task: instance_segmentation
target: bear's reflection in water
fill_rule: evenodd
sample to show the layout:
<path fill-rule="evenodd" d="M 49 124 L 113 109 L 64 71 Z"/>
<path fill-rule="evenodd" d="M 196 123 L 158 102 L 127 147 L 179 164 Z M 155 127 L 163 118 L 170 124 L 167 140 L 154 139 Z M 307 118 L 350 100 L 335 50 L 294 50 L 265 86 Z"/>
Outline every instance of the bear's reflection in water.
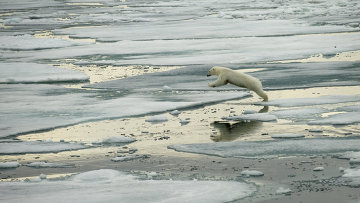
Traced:
<path fill-rule="evenodd" d="M 218 130 L 219 134 L 215 135 L 211 135 L 210 138 L 215 142 L 220 142 L 232 141 L 242 137 L 250 136 L 249 134 L 262 126 L 262 122 L 257 121 L 243 122 L 232 123 L 226 122 L 216 121 L 211 124 L 211 126 Z"/>
<path fill-rule="evenodd" d="M 262 125 L 262 122 L 258 121 L 250 121 L 244 122 L 246 121 L 232 122 L 220 121 L 216 121 L 212 123 L 211 122 L 211 126 L 215 128 L 220 133 L 216 135 L 211 135 L 210 138 L 215 142 L 221 142 L 232 141 L 242 137 L 250 136 L 250 133 L 252 133 L 258 129 L 260 129 Z M 258 113 L 264 113 L 269 111 L 269 107 L 268 106 L 264 106 Z"/>

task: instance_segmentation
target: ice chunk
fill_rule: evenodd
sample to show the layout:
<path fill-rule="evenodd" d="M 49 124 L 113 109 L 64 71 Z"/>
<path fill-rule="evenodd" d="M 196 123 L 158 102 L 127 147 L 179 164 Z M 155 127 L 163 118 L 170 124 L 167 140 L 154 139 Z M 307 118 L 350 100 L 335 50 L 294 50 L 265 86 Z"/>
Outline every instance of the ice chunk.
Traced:
<path fill-rule="evenodd" d="M 277 117 L 268 113 L 254 113 L 252 114 L 245 114 L 237 116 L 227 117 L 223 118 L 226 120 L 243 121 L 260 121 L 265 122 L 276 121 L 277 119 Z"/>
<path fill-rule="evenodd" d="M 89 147 L 82 144 L 75 143 L 55 142 L 46 142 L 34 141 L 30 141 L 28 142 L 18 142 L 4 143 L 0 143 L 0 154 L 16 154 L 37 153 L 47 153 L 51 152 L 54 153 L 64 151 L 76 150 L 88 148 Z"/>
<path fill-rule="evenodd" d="M 0 182 L 0 190 L 4 195 L 0 198 L 7 202 L 17 201 L 24 202 L 120 202 L 209 202 L 209 203 L 234 201 L 251 195 L 256 191 L 256 187 L 252 184 L 232 181 L 194 181 L 188 180 L 184 181 L 162 180 L 140 180 L 135 176 L 108 169 L 102 169 L 100 170 L 92 171 L 81 173 L 65 180 L 59 181 L 44 181 L 36 183 L 20 182 Z"/>
<path fill-rule="evenodd" d="M 328 154 L 328 153 L 332 154 L 349 151 L 359 151 L 360 138 L 314 138 L 312 139 L 280 139 L 264 141 L 249 141 L 227 142 L 208 143 L 173 145 L 167 147 L 176 151 L 203 154 L 225 157 L 238 157 L 261 158 L 268 158 L 295 155 L 305 155 Z"/>
<path fill-rule="evenodd" d="M 256 176 L 254 177 L 259 176 L 263 176 L 264 174 L 263 172 L 255 170 L 245 170 L 241 172 L 241 175 L 248 176 Z"/>
<path fill-rule="evenodd" d="M 129 160 L 142 159 L 150 157 L 147 155 L 130 155 L 128 156 L 124 156 L 112 158 L 111 161 L 118 162 L 131 161 Z"/>
<path fill-rule="evenodd" d="M 16 168 L 20 166 L 20 165 L 19 163 L 14 161 L 15 162 L 0 162 L 0 169 L 1 169 Z"/>
<path fill-rule="evenodd" d="M 290 133 L 286 133 L 284 134 L 275 134 L 270 137 L 275 138 L 284 139 L 293 138 L 301 138 L 305 137 L 305 135 L 299 134 Z"/>
<path fill-rule="evenodd" d="M 66 82 L 81 82 L 88 81 L 89 77 L 81 72 L 53 67 L 48 65 L 32 63 L 0 63 L 1 68 L 0 75 L 0 83 L 5 83 L 9 84 L 16 83 L 45 83 Z"/>
<path fill-rule="evenodd" d="M 276 194 L 280 195 L 283 194 L 287 195 L 291 194 L 292 190 L 291 192 L 290 188 L 286 188 L 280 187 L 276 190 Z"/>
<path fill-rule="evenodd" d="M 348 181 L 348 185 L 354 187 L 360 187 L 360 168 L 355 168 L 353 169 L 345 169 L 344 171 L 344 175 L 342 177 L 346 180 Z"/>
<path fill-rule="evenodd" d="M 258 103 L 259 105 L 270 106 L 288 107 L 307 106 L 317 105 L 328 104 L 333 104 L 349 102 L 355 102 L 360 101 L 360 95 L 326 95 L 328 96 L 324 96 L 312 98 L 299 98 L 287 99 L 271 100 L 267 102 L 262 102 Z"/>
<path fill-rule="evenodd" d="M 66 40 L 62 39 L 48 38 L 36 38 L 33 36 L 26 34 L 27 35 L 9 36 L 0 36 L 0 49 L 15 50 L 37 50 L 42 49 L 57 48 L 78 45 L 90 44 L 89 42 L 77 41 Z"/>
<path fill-rule="evenodd" d="M 43 180 L 47 178 L 48 177 L 44 174 L 40 174 L 39 177 L 42 181 Z"/>
<path fill-rule="evenodd" d="M 36 168 L 71 168 L 76 166 L 73 164 L 57 163 L 52 163 L 46 162 L 40 161 L 42 162 L 34 162 L 27 164 L 26 165 L 26 166 Z"/>
<path fill-rule="evenodd" d="M 171 111 L 170 114 L 176 116 L 178 116 L 181 112 L 177 110 L 173 110 L 175 111 Z"/>
<path fill-rule="evenodd" d="M 344 113 L 332 115 L 328 117 L 317 120 L 312 121 L 308 122 L 308 124 L 313 125 L 346 125 L 350 124 L 359 123 L 360 121 L 360 117 L 359 112 L 351 112 L 349 113 Z"/>
<path fill-rule="evenodd" d="M 325 170 L 324 169 L 324 167 L 317 167 L 312 170 L 316 172 L 317 172 Z"/>
<path fill-rule="evenodd" d="M 162 115 L 157 115 L 153 116 L 145 120 L 147 122 L 154 122 L 152 123 L 160 122 L 164 122 L 168 121 L 168 118 L 166 116 Z"/>
<path fill-rule="evenodd" d="M 105 144 L 122 143 L 128 143 L 136 141 L 137 140 L 133 138 L 120 135 L 121 136 L 116 136 L 105 138 L 100 142 L 94 142 L 94 144 Z"/>

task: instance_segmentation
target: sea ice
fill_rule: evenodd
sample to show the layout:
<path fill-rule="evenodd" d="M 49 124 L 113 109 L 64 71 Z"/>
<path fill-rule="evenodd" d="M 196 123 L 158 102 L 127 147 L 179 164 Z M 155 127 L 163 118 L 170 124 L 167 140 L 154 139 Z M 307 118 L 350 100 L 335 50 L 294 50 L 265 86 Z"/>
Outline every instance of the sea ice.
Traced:
<path fill-rule="evenodd" d="M 298 155 L 332 154 L 349 151 L 359 151 L 360 138 L 326 138 L 292 139 L 281 139 L 261 141 L 248 141 L 226 142 L 209 143 L 189 144 L 172 145 L 167 147 L 176 151 L 203 154 L 225 157 L 237 157 L 260 158 L 270 158 L 282 156 Z"/>
<path fill-rule="evenodd" d="M 277 117 L 268 113 L 254 113 L 252 114 L 245 114 L 237 116 L 227 117 L 223 118 L 226 120 L 243 121 L 258 121 L 267 122 L 276 121 L 277 119 Z"/>
<path fill-rule="evenodd" d="M 344 175 L 341 176 L 346 180 L 347 180 L 348 183 L 346 183 L 350 186 L 355 187 L 360 187 L 360 168 L 356 168 L 352 169 L 345 169 L 344 171 Z"/>
<path fill-rule="evenodd" d="M 328 111 L 328 110 L 321 108 L 298 108 L 294 109 L 289 109 L 273 111 L 270 113 L 280 118 L 297 118 L 295 119 L 302 118 L 313 118 L 315 115 L 323 113 Z"/>
<path fill-rule="evenodd" d="M 355 112 L 360 112 L 360 105 L 351 105 L 353 106 L 348 106 L 340 107 L 336 110 L 340 111 Z"/>
<path fill-rule="evenodd" d="M 332 115 L 328 117 L 317 120 L 307 122 L 309 123 L 307 124 L 314 125 L 346 125 L 358 123 L 360 122 L 360 117 L 359 112 L 351 112 L 347 113 L 343 113 Z"/>
<path fill-rule="evenodd" d="M 317 172 L 325 170 L 324 169 L 324 167 L 317 167 L 312 170 L 316 172 Z"/>
<path fill-rule="evenodd" d="M 20 165 L 19 163 L 14 161 L 15 162 L 0 162 L 0 169 L 4 169 L 15 168 L 19 167 Z"/>
<path fill-rule="evenodd" d="M 287 99 L 271 100 L 267 102 L 262 102 L 258 103 L 259 105 L 270 106 L 288 107 L 307 106 L 317 105 L 330 104 L 334 104 L 350 102 L 356 102 L 360 101 L 360 95 L 326 95 L 328 96 L 324 96 L 312 98 L 297 98 Z"/>
<path fill-rule="evenodd" d="M 83 73 L 77 71 L 64 69 L 55 67 L 48 65 L 32 63 L 0 63 L 1 68 L 0 77 L 0 83 L 10 84 L 17 83 L 44 83 L 67 82 L 81 82 L 88 81 L 89 77 Z"/>
<path fill-rule="evenodd" d="M 82 144 L 75 143 L 53 142 L 27 141 L 29 142 L 18 142 L 4 143 L 0 143 L 0 154 L 15 154 L 36 153 L 47 153 L 51 152 L 54 153 L 63 151 L 76 150 L 88 148 L 89 147 Z"/>
<path fill-rule="evenodd" d="M 276 194 L 281 195 L 279 194 L 284 194 L 288 195 L 291 194 L 292 190 L 291 192 L 290 188 L 286 188 L 280 187 L 276 190 Z"/>
<path fill-rule="evenodd" d="M 302 138 L 306 136 L 302 134 L 286 133 L 284 134 L 275 134 L 271 136 L 272 138 L 285 139 L 298 138 Z"/>
<path fill-rule="evenodd" d="M 241 199 L 250 196 L 256 191 L 256 187 L 252 184 L 230 181 L 197 181 L 149 180 L 140 180 L 135 176 L 126 174 L 118 171 L 107 169 L 86 172 L 75 175 L 65 180 L 59 181 L 49 181 L 45 180 L 36 183 L 28 182 L 0 182 L 0 192 L 2 200 L 6 202 L 102 202 L 195 202 L 227 202 Z"/>
<path fill-rule="evenodd" d="M 41 162 L 34 162 L 27 164 L 24 165 L 26 166 L 36 168 L 71 168 L 76 166 L 73 164 L 57 163 L 52 163 L 40 161 Z"/>

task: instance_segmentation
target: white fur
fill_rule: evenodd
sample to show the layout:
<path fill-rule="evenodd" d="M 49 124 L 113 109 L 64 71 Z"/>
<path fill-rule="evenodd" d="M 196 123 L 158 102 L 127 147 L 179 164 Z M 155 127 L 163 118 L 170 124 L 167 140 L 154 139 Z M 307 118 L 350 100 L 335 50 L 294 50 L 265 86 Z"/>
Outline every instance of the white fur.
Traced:
<path fill-rule="evenodd" d="M 228 83 L 254 91 L 256 93 L 266 101 L 268 101 L 268 97 L 266 93 L 264 92 L 262 88 L 262 84 L 260 80 L 254 77 L 241 72 L 224 67 L 214 66 L 209 71 L 207 75 L 208 76 L 215 75 L 219 76 L 217 80 L 213 82 L 208 84 L 209 87 L 218 87 L 224 85 Z"/>

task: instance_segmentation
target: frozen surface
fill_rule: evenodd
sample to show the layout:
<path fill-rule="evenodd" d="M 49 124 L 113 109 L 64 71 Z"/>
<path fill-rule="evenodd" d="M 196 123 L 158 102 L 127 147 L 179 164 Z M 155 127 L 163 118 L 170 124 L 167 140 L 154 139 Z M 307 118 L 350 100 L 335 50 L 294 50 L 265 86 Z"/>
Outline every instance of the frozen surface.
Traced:
<path fill-rule="evenodd" d="M 21 133 L 46 129 L 63 126 L 86 121 L 93 120 L 141 115 L 149 113 L 162 112 L 182 108 L 194 107 L 198 105 L 242 98 L 249 95 L 245 92 L 240 93 L 226 92 L 199 92 L 195 91 L 187 92 L 175 92 L 159 93 L 147 92 L 136 94 L 125 94 L 113 92 L 93 91 L 81 90 L 64 88 L 45 84 L 37 85 L 8 84 L 6 85 L 0 85 L 0 90 L 2 94 L 0 98 L 0 137 L 4 137 Z"/>
<path fill-rule="evenodd" d="M 83 73 L 75 71 L 58 68 L 47 65 L 32 63 L 0 63 L 0 83 L 8 84 L 17 83 L 45 83 L 68 82 L 81 82 L 88 81 L 89 77 Z"/>
<path fill-rule="evenodd" d="M 311 121 L 307 124 L 314 125 L 345 125 L 359 123 L 360 121 L 360 117 L 359 112 L 352 112 L 348 113 L 343 113 L 332 115 L 328 117 L 321 119 L 313 121 Z"/>
<path fill-rule="evenodd" d="M 204 154 L 225 157 L 256 157 L 260 158 L 264 157 L 267 158 L 292 155 L 310 155 L 336 153 L 350 151 L 359 151 L 360 138 L 356 137 L 357 138 L 339 138 L 307 139 L 282 139 L 267 141 L 249 141 L 227 142 L 209 143 L 174 145 L 168 147 L 177 151 L 184 152 Z"/>
<path fill-rule="evenodd" d="M 258 104 L 269 106 L 289 107 L 306 106 L 320 105 L 327 104 L 333 104 L 351 102 L 355 102 L 360 101 L 360 95 L 327 95 L 329 96 L 324 96 L 312 98 L 299 98 L 287 99 L 271 100 L 267 102 L 262 102 Z M 307 111 L 313 112 L 311 111 L 313 110 L 306 109 L 308 110 L 304 109 L 303 110 L 299 110 L 300 112 Z M 315 112 L 318 111 L 317 109 Z"/>
<path fill-rule="evenodd" d="M 237 116 L 227 117 L 223 118 L 227 120 L 242 121 L 258 121 L 267 122 L 276 121 L 277 119 L 278 118 L 274 115 L 273 115 L 266 113 L 255 113 L 251 114 L 245 114 Z"/>
<path fill-rule="evenodd" d="M 4 169 L 15 168 L 19 167 L 20 165 L 19 163 L 14 161 L 15 162 L 0 162 L 0 169 Z"/>
<path fill-rule="evenodd" d="M 284 134 L 275 134 L 271 136 L 272 138 L 283 139 L 287 139 L 298 138 L 302 138 L 306 136 L 302 134 L 286 133 Z"/>
<path fill-rule="evenodd" d="M 36 168 L 71 168 L 76 166 L 72 164 L 60 163 L 54 163 L 39 161 L 41 162 L 34 162 L 24 165 L 26 166 Z"/>
<path fill-rule="evenodd" d="M 85 172 L 71 177 L 62 181 L 50 181 L 44 180 L 38 183 L 16 182 L 0 182 L 0 192 L 2 199 L 7 202 L 89 202 L 181 202 L 224 202 L 236 200 L 249 196 L 257 190 L 254 185 L 240 182 L 224 181 L 184 181 L 162 180 L 141 180 L 134 176 L 125 174 L 114 170 L 106 169 L 101 170 Z"/>
<path fill-rule="evenodd" d="M 15 154 L 36 153 L 46 153 L 50 152 L 54 153 L 63 151 L 76 150 L 88 148 L 88 147 L 82 144 L 73 143 L 55 142 L 46 142 L 34 141 L 30 141 L 28 142 L 24 142 L 4 143 L 0 143 L 0 154 Z"/>

